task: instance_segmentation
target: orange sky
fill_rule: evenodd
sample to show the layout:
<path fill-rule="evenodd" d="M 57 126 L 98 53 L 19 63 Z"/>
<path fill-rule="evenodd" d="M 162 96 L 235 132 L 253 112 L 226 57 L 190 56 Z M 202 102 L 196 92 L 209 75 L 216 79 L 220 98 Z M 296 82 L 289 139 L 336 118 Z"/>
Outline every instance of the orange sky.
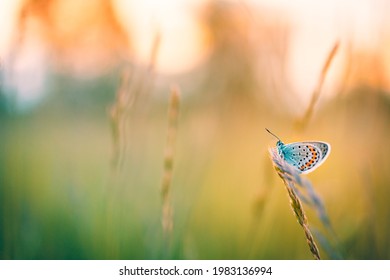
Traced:
<path fill-rule="evenodd" d="M 382 44 L 384 38 L 388 38 L 390 26 L 386 14 L 388 10 L 386 0 L 346 0 L 342 1 L 334 0 L 321 1 L 301 0 L 296 1 L 282 0 L 242 0 L 243 6 L 252 4 L 264 9 L 293 26 L 289 52 L 289 60 L 287 72 L 293 86 L 305 97 L 313 89 L 324 61 L 330 49 L 336 40 L 341 40 L 341 47 L 338 55 L 342 56 L 345 49 L 345 40 L 351 40 L 358 48 L 374 49 Z M 160 31 L 162 35 L 162 42 L 157 67 L 158 71 L 174 74 L 191 69 L 207 58 L 207 50 L 204 45 L 201 30 L 197 22 L 198 10 L 207 0 L 167 0 L 163 1 L 147 0 L 140 1 L 114 0 L 117 12 L 124 25 L 132 29 L 132 35 L 137 59 L 142 62 L 149 59 L 150 50 L 155 32 Z M 15 16 L 20 0 L 0 0 L 0 17 L 2 21 L 0 28 L 0 56 L 5 56 L 9 45 Z M 342 60 L 336 58 L 327 85 L 332 86 L 332 79 L 340 68 Z"/>

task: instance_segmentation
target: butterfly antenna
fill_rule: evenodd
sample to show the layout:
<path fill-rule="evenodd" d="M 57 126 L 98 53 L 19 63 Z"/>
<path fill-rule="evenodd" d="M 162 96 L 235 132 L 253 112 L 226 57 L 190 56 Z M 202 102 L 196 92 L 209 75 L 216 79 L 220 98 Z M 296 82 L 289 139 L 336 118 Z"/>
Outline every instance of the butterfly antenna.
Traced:
<path fill-rule="evenodd" d="M 279 137 L 276 136 L 276 135 L 266 128 L 265 129 L 266 131 L 276 138 L 280 141 L 281 141 Z"/>

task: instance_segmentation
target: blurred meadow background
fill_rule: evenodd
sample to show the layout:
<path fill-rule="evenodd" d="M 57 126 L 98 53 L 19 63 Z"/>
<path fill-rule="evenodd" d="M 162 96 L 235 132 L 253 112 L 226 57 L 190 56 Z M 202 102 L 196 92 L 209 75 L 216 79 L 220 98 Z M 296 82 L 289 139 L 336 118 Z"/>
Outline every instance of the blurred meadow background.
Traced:
<path fill-rule="evenodd" d="M 323 259 L 336 257 L 346 259 L 390 259 L 390 145 L 390 25 L 388 1 L 323 1 L 247 0 L 243 1 L 179 0 L 162 1 L 100 0 L 0 0 L 0 259 L 313 259 L 301 228 L 291 208 L 285 186 L 274 169 L 268 151 L 277 141 L 263 129 L 269 128 L 286 143 L 307 140 L 321 140 L 331 144 L 332 150 L 326 162 L 314 172 L 303 176 L 311 182 L 325 208 L 334 233 L 327 233 L 313 206 L 302 204 Z"/>

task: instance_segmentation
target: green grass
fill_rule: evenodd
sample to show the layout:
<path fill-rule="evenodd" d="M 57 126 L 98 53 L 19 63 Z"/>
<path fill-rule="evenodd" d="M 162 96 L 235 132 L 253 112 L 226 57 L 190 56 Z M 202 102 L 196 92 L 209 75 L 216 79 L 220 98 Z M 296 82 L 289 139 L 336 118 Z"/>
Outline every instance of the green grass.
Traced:
<path fill-rule="evenodd" d="M 167 121 L 167 102 L 154 103 L 147 117 L 141 114 L 134 115 L 129 124 L 129 142 L 122 170 L 116 176 L 112 175 L 110 163 L 112 148 L 109 121 L 105 117 L 87 114 L 68 116 L 62 112 L 47 117 L 45 113 L 22 117 L 1 118 L 2 137 L 0 151 L 1 236 L 0 250 L 2 259 L 157 259 L 163 256 L 163 234 L 161 226 L 161 199 L 160 194 Z M 282 116 L 265 115 L 249 110 L 239 110 L 232 114 L 206 107 L 187 105 L 184 98 L 180 123 L 177 133 L 175 164 L 171 188 L 174 223 L 171 258 L 176 259 L 312 259 L 301 229 L 291 214 L 283 184 L 273 170 L 267 155 L 267 149 L 275 140 L 262 130 L 266 125 L 278 131 L 288 131 L 289 122 L 277 122 Z M 390 245 L 387 237 L 390 232 L 388 196 L 390 178 L 386 169 L 390 165 L 389 148 L 383 141 L 388 138 L 388 97 L 372 106 L 364 106 L 371 97 L 364 94 L 355 94 L 344 100 L 334 100 L 322 109 L 313 122 L 319 125 L 309 127 L 304 134 L 286 138 L 285 142 L 315 139 L 327 141 L 332 144 L 332 151 L 327 161 L 317 170 L 308 176 L 325 203 L 345 259 L 389 259 Z M 322 228 L 315 212 L 309 209 L 306 213 L 312 226 Z"/>

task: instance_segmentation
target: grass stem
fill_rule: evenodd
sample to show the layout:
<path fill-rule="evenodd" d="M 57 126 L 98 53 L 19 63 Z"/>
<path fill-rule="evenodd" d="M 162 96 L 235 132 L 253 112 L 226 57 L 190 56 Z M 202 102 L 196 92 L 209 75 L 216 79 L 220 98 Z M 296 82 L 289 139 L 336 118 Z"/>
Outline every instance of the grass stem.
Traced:
<path fill-rule="evenodd" d="M 180 92 L 179 87 L 175 86 L 171 88 L 170 101 L 168 111 L 168 125 L 166 142 L 164 156 L 164 171 L 163 175 L 161 188 L 162 210 L 162 226 L 165 243 L 166 253 L 169 249 L 172 236 L 173 226 L 173 208 L 171 200 L 171 193 L 172 177 L 174 161 L 174 152 L 177 130 L 178 117 L 179 115 Z"/>
<path fill-rule="evenodd" d="M 331 64 L 339 48 L 339 41 L 336 41 L 328 55 L 328 56 L 324 64 L 321 72 L 316 86 L 312 94 L 310 102 L 305 112 L 300 121 L 298 121 L 298 128 L 300 129 L 304 129 L 310 120 L 314 110 L 314 108 L 317 102 L 323 87 L 324 82 Z"/>
<path fill-rule="evenodd" d="M 298 221 L 304 232 L 310 251 L 315 259 L 319 260 L 321 259 L 318 247 L 315 241 L 312 233 L 310 229 L 307 217 L 302 206 L 301 201 L 295 191 L 296 187 L 295 186 L 296 181 L 293 177 L 300 176 L 299 173 L 286 163 L 280 156 L 275 148 L 271 148 L 270 151 L 271 158 L 274 164 L 275 169 L 280 177 L 284 183 L 290 199 L 290 205 Z"/>

